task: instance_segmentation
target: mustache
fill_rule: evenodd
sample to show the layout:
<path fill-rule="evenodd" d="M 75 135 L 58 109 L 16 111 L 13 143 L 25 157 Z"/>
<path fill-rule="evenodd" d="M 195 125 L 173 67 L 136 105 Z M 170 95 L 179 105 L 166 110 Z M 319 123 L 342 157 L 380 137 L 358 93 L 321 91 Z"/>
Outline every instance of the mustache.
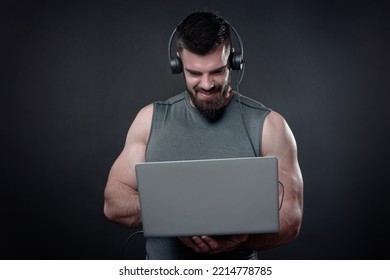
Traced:
<path fill-rule="evenodd" d="M 214 86 L 207 90 L 201 87 L 196 87 L 193 89 L 197 92 L 201 91 L 202 92 L 210 93 L 219 92 L 222 90 L 222 86 L 220 85 L 214 85 Z"/>

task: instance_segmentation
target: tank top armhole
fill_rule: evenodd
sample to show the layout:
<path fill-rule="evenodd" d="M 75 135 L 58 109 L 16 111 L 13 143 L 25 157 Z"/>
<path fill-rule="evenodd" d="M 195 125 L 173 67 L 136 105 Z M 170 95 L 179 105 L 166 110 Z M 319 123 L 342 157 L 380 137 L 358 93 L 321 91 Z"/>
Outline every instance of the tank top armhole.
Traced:
<path fill-rule="evenodd" d="M 149 144 L 152 137 L 152 135 L 154 131 L 156 115 L 157 115 L 156 110 L 157 112 L 157 106 L 156 102 L 153 102 L 152 105 L 153 105 L 152 116 L 151 124 L 148 138 L 146 143 L 145 152 L 145 161 L 148 161 L 146 160 Z"/>
<path fill-rule="evenodd" d="M 267 117 L 272 111 L 272 109 L 268 108 L 266 109 L 268 109 L 266 113 L 263 116 L 263 117 L 261 121 L 260 130 L 259 145 L 258 149 L 259 147 L 258 155 L 259 157 L 263 157 L 262 147 L 263 141 L 263 134 L 264 124 Z"/>

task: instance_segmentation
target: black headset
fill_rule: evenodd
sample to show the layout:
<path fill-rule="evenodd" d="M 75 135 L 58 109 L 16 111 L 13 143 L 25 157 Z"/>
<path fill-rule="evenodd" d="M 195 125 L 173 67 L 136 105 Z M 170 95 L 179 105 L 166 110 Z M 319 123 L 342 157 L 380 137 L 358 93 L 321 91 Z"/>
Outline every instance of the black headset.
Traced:
<path fill-rule="evenodd" d="M 233 51 L 232 52 L 233 48 L 231 43 L 231 52 L 229 56 L 229 61 L 230 69 L 235 70 L 242 70 L 244 65 L 244 50 L 242 41 L 238 33 L 235 29 L 234 27 L 229 24 L 231 30 L 232 30 L 236 37 L 239 43 L 240 47 L 240 51 Z M 183 72 L 183 67 L 182 60 L 176 54 L 174 55 L 171 54 L 172 48 L 173 38 L 177 32 L 177 28 L 175 28 L 170 37 L 168 45 L 168 56 L 170 63 L 170 67 L 173 74 L 179 74 Z"/>

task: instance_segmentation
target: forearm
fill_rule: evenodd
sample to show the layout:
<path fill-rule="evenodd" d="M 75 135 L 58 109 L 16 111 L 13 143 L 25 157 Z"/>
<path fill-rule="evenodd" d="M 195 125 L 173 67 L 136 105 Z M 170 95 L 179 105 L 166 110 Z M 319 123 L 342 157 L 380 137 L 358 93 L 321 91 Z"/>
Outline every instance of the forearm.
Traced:
<path fill-rule="evenodd" d="M 294 240 L 298 236 L 300 229 L 302 217 L 301 213 L 295 212 L 293 215 L 285 213 L 282 213 L 285 215 L 281 215 L 280 228 L 277 233 L 273 233 L 257 234 L 249 235 L 248 239 L 242 244 L 241 248 L 247 250 L 252 250 L 259 251 L 266 250 L 280 246 L 288 243 Z"/>
<path fill-rule="evenodd" d="M 106 188 L 105 196 L 104 213 L 107 218 L 112 221 L 129 227 L 137 227 L 141 226 L 141 219 L 139 199 L 138 193 L 134 190 L 130 190 L 128 187 L 118 186 Z"/>
<path fill-rule="evenodd" d="M 287 235 L 282 235 L 279 233 L 268 233 L 264 234 L 259 234 L 249 235 L 248 240 L 247 238 L 246 242 L 240 247 L 245 250 L 262 251 L 274 248 L 280 246 L 281 246 L 295 239 L 296 235 L 295 234 Z"/>

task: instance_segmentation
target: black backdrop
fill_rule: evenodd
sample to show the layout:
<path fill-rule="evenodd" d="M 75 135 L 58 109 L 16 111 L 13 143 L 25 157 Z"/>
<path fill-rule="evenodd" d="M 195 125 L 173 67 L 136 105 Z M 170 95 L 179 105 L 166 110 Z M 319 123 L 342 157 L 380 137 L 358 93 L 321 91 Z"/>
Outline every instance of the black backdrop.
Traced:
<path fill-rule="evenodd" d="M 299 149 L 299 157 L 305 183 L 305 213 L 300 237 L 288 246 L 264 252 L 261 257 L 269 259 L 375 259 L 388 258 L 388 210 L 389 186 L 386 175 L 389 155 L 388 117 L 390 24 L 388 2 L 372 1 L 198 1 L 30 1 L 15 0 L 0 2 L 1 28 L 0 60 L 1 74 L 1 192 L 0 259 L 118 259 L 124 241 L 133 230 L 109 222 L 103 216 L 103 193 L 109 169 L 122 148 L 129 125 L 141 107 L 155 100 L 162 100 L 184 89 L 182 77 L 170 75 L 167 56 L 167 41 L 174 27 L 189 13 L 206 7 L 218 11 L 236 27 L 245 44 L 246 72 L 239 91 L 281 113 L 287 120 L 295 134 Z M 137 235 L 125 250 L 127 258 L 143 258 L 143 238 Z"/>

